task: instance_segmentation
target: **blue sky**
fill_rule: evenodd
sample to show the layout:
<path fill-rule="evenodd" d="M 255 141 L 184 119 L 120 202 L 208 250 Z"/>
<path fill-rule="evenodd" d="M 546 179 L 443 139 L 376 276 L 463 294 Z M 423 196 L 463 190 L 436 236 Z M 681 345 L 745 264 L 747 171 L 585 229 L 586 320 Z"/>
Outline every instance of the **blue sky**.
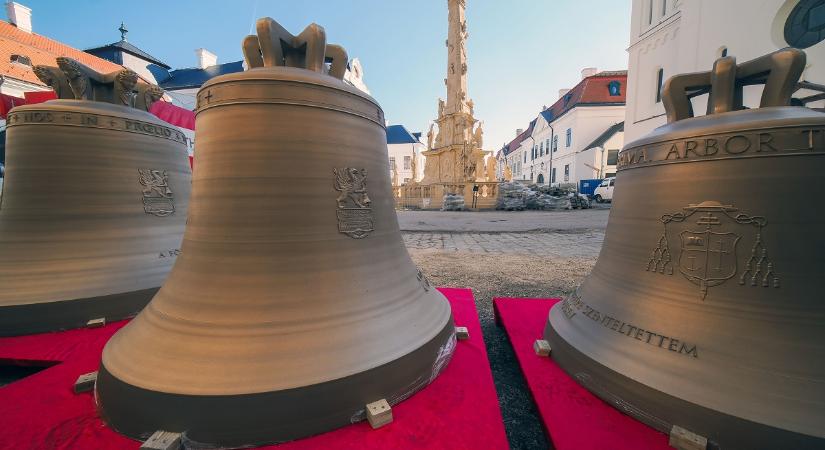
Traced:
<path fill-rule="evenodd" d="M 447 9 L 445 0 L 236 0 L 166 1 L 148 0 L 121 4 L 110 0 L 16 0 L 33 9 L 33 31 L 82 49 L 118 41 L 120 21 L 127 24 L 129 41 L 175 68 L 190 67 L 195 63 L 194 49 L 202 46 L 217 54 L 221 63 L 241 59 L 240 43 L 257 17 L 271 16 L 295 34 L 313 21 L 325 27 L 329 42 L 342 44 L 352 57 L 360 57 L 369 89 L 383 107 L 389 122 L 405 124 L 412 131 L 424 130 L 437 113 L 437 98 L 445 96 Z M 469 94 L 475 103 L 476 116 L 485 122 L 485 150 L 497 150 L 536 115 L 542 106 L 555 102 L 559 89 L 573 87 L 580 79 L 580 69 L 590 66 L 605 70 L 626 69 L 631 0 L 467 0 L 468 29 Z"/>

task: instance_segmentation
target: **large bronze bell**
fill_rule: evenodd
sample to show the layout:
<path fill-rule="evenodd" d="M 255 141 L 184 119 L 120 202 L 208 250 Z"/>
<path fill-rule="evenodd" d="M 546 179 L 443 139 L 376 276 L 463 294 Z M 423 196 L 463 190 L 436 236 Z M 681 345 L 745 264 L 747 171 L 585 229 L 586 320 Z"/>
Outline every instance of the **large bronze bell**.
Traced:
<path fill-rule="evenodd" d="M 243 41 L 248 71 L 219 77 L 205 84 L 198 94 L 196 172 L 182 252 L 162 289 L 140 314 L 110 340 L 104 349 L 96 389 L 100 414 L 116 430 L 139 439 L 159 429 L 184 433 L 189 441 L 231 447 L 285 441 L 330 430 L 365 418 L 365 405 L 383 399 L 395 405 L 431 382 L 446 365 L 455 347 L 454 327 L 448 302 L 414 266 L 402 242 L 391 193 L 383 113 L 376 101 L 342 81 L 347 58 L 342 47 L 326 45 L 323 28 L 313 25 L 294 37 L 269 18 L 257 22 L 257 34 Z"/>
<path fill-rule="evenodd" d="M 7 117 L 6 176 L 0 207 L 0 335 L 32 333 L 83 326 L 92 319 L 117 319 L 133 316 L 150 300 L 164 280 L 178 253 L 184 229 L 191 178 L 184 135 L 145 111 L 161 92 L 157 87 L 138 82 L 137 74 L 127 69 L 103 76 L 69 58 L 58 58 L 59 67 L 35 66 L 38 77 L 55 88 L 61 99 L 14 108 Z"/>
<path fill-rule="evenodd" d="M 621 151 L 614 200 L 603 247 L 596 266 L 574 295 L 552 308 L 544 337 L 551 343 L 553 358 L 584 386 L 615 407 L 666 433 L 675 425 L 708 439 L 712 449 L 798 449 L 825 448 L 825 196 L 812 194 L 825 172 L 825 114 L 800 106 L 788 106 L 805 64 L 805 53 L 795 49 L 784 49 L 738 66 L 732 57 L 719 58 L 711 72 L 675 76 L 666 83 L 663 94 L 669 122 Z M 765 83 L 760 108 L 741 108 L 743 85 Z M 709 92 L 708 115 L 693 118 L 690 97 Z"/>

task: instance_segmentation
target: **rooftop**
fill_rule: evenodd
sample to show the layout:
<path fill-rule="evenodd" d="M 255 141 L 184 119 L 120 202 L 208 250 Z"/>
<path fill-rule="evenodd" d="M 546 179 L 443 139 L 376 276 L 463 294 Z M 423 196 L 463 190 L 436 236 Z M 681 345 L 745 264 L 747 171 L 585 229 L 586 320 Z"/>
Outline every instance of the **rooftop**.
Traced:
<path fill-rule="evenodd" d="M 37 77 L 32 70 L 32 66 L 39 65 L 57 66 L 56 58 L 61 56 L 72 58 L 93 69 L 103 73 L 107 73 L 123 69 L 121 66 L 41 35 L 22 31 L 13 25 L 5 21 L 0 21 L 0 75 L 40 85 L 45 85 Z M 12 55 L 19 55 L 27 57 L 31 61 L 31 66 L 11 61 Z"/>
<path fill-rule="evenodd" d="M 123 39 L 121 41 L 98 47 L 85 50 L 86 52 L 94 54 L 102 50 L 111 49 L 117 49 L 133 55 L 166 69 L 172 69 L 168 65 Z"/>
<path fill-rule="evenodd" d="M 592 148 L 596 148 L 601 147 L 613 136 L 617 133 L 624 131 L 624 120 L 610 127 L 587 146 L 586 145 L 585 150 Z"/>
<path fill-rule="evenodd" d="M 604 71 L 585 78 L 552 105 L 540 113 L 549 124 L 577 106 L 616 105 L 624 105 L 626 101 L 627 77 L 627 71 Z M 618 88 L 611 92 L 611 82 Z"/>
<path fill-rule="evenodd" d="M 391 125 L 386 128 L 387 138 L 387 144 L 400 144 L 419 143 L 419 140 L 402 125 Z"/>

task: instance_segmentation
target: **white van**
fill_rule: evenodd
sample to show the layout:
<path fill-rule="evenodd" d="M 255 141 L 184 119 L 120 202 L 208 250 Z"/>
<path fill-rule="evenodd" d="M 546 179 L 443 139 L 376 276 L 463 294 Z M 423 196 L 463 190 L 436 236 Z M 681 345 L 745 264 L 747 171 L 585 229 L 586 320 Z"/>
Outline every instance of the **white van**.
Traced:
<path fill-rule="evenodd" d="M 614 177 L 605 179 L 595 190 L 594 193 L 594 198 L 597 203 L 601 203 L 605 201 L 612 201 L 615 179 Z"/>

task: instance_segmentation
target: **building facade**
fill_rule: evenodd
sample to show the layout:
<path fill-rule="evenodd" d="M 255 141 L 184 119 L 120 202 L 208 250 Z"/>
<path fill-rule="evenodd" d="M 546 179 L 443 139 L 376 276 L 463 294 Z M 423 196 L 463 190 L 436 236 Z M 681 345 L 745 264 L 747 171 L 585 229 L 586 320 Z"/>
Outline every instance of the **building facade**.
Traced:
<path fill-rule="evenodd" d="M 594 68 L 587 68 L 582 71 L 582 80 L 573 88 L 560 90 L 558 99 L 550 108 L 545 108 L 515 140 L 505 146 L 507 161 L 511 168 L 514 180 L 543 185 L 577 184 L 580 180 L 604 178 L 615 175 L 617 154 L 623 145 L 627 73 L 623 71 L 611 71 L 599 72 Z"/>
<path fill-rule="evenodd" d="M 420 133 L 411 133 L 402 125 L 391 125 L 387 127 L 387 145 L 388 151 L 390 176 L 394 186 L 421 181 L 424 174 L 424 170 L 425 156 L 421 153 L 426 150 L 426 145 L 420 141 Z"/>
<path fill-rule="evenodd" d="M 628 104 L 625 128 L 628 142 L 638 139 L 666 122 L 664 108 L 661 101 L 661 88 L 668 77 L 676 74 L 710 70 L 715 60 L 722 56 L 735 56 L 738 62 L 744 62 L 784 47 L 795 47 L 805 49 L 808 63 L 802 79 L 825 85 L 825 32 L 825 7 L 822 2 L 791 0 L 633 0 L 629 52 Z M 744 104 L 749 107 L 758 106 L 761 86 L 745 87 Z M 694 110 L 697 115 L 704 114 L 707 102 L 707 94 L 694 99 Z M 799 90 L 794 97 L 804 97 L 815 94 L 811 91 Z M 821 107 L 823 102 L 808 105 Z"/>

